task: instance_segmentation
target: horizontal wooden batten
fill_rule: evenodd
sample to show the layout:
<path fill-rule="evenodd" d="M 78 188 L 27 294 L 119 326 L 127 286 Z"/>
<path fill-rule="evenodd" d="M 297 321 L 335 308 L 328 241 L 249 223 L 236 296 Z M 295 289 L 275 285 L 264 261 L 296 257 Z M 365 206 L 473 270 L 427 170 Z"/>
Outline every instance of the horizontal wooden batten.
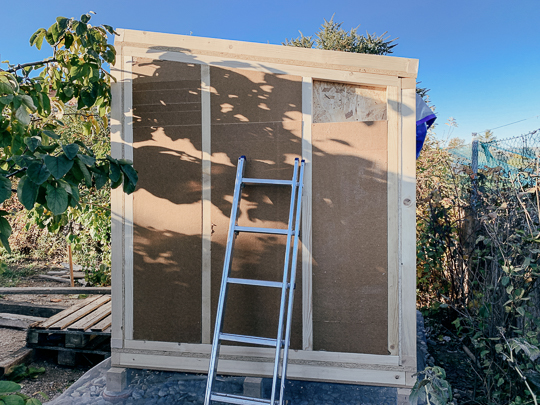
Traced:
<path fill-rule="evenodd" d="M 289 350 L 289 359 L 292 361 L 311 361 L 333 363 L 346 363 L 362 365 L 378 365 L 386 367 L 399 367 L 399 357 L 397 356 L 331 352 L 321 351 L 317 351 Z M 211 348 L 211 344 L 197 344 L 165 342 L 130 340 L 125 340 L 125 349 L 152 351 L 163 351 L 177 353 L 186 353 L 204 355 L 209 355 Z M 250 357 L 257 357 L 273 359 L 275 355 L 275 350 L 271 348 L 266 348 L 222 345 L 220 351 L 222 355 Z"/>
<path fill-rule="evenodd" d="M 356 72 L 348 70 L 332 70 L 319 67 L 307 67 L 295 65 L 290 65 L 277 63 L 257 62 L 247 60 L 226 58 L 219 56 L 198 55 L 196 56 L 178 51 L 166 51 L 158 49 L 150 49 L 134 46 L 127 46 L 122 49 L 126 55 L 150 59 L 171 61 L 198 64 L 207 64 L 213 66 L 266 72 L 271 74 L 286 75 L 309 76 L 315 79 L 326 80 L 341 83 L 353 83 L 362 85 L 379 86 L 399 86 L 399 76 L 384 75 L 369 73 Z"/>
<path fill-rule="evenodd" d="M 200 55 L 217 56 L 232 59 L 252 60 L 262 62 L 298 65 L 304 67 L 314 67 L 337 70 L 349 70 L 364 73 L 374 73 L 380 75 L 386 75 L 404 77 L 416 77 L 418 70 L 418 59 L 413 59 L 365 54 L 353 54 L 345 52 L 290 47 L 279 45 L 261 44 L 219 39 L 212 39 L 197 37 L 122 29 L 118 29 L 119 37 L 115 41 L 115 45 L 144 47 L 149 49 L 181 52 L 199 57 Z"/>
<path fill-rule="evenodd" d="M 289 364 L 287 375 L 288 379 L 346 383 L 406 387 L 406 371 L 382 370 L 307 365 L 299 364 Z M 175 356 L 167 353 L 159 354 L 128 353 L 118 352 L 113 354 L 113 361 L 121 367 L 136 368 L 146 368 L 163 370 L 197 372 L 206 373 L 208 368 L 208 360 L 204 358 Z M 272 376 L 273 362 L 253 362 L 223 359 L 219 361 L 218 373 L 229 375 L 257 375 L 268 377 Z"/>

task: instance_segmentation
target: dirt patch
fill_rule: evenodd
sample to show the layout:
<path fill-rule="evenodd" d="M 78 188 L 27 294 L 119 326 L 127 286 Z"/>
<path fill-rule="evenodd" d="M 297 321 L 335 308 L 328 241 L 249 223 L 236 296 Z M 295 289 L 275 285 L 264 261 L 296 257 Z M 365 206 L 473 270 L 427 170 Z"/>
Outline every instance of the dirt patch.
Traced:
<path fill-rule="evenodd" d="M 52 358 L 47 358 L 41 357 L 32 362 L 29 366 L 38 368 L 41 367 L 45 368 L 45 373 L 33 378 L 27 378 L 19 383 L 22 387 L 21 393 L 38 399 L 43 402 L 54 399 L 60 395 L 76 381 L 87 371 L 92 367 L 90 366 L 80 366 L 73 368 L 58 366 Z M 47 397 L 44 398 L 40 393 L 44 393 Z"/>
<path fill-rule="evenodd" d="M 1 362 L 8 358 L 15 352 L 26 345 L 26 331 L 6 328 L 0 328 L 0 362 Z"/>

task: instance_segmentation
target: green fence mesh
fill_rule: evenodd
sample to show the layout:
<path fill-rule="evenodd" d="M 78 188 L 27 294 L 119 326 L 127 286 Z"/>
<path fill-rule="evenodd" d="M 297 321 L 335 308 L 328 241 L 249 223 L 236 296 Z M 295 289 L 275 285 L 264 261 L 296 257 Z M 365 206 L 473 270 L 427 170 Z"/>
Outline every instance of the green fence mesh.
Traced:
<path fill-rule="evenodd" d="M 521 171 L 535 171 L 537 163 L 540 158 L 540 128 L 528 133 L 514 137 L 488 142 L 478 142 L 478 153 L 477 160 L 479 169 L 486 168 L 500 168 L 509 174 Z M 471 165 L 473 161 L 473 143 L 469 144 L 447 149 L 450 153 L 454 155 L 459 162 L 465 165 Z"/>

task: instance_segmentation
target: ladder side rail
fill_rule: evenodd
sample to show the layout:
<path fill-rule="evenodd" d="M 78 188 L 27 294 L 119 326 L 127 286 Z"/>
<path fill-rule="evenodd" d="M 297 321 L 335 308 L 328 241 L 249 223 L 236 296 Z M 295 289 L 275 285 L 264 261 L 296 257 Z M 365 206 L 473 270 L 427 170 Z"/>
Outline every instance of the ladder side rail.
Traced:
<path fill-rule="evenodd" d="M 286 295 L 290 257 L 291 239 L 293 231 L 294 221 L 294 204 L 296 200 L 296 195 L 298 175 L 299 160 L 297 157 L 295 161 L 292 181 L 290 207 L 289 213 L 287 238 L 283 274 L 283 285 L 281 297 L 277 336 L 277 344 L 275 358 L 272 384 L 271 399 L 270 403 L 275 404 L 275 397 L 277 386 L 279 367 L 279 361 L 281 356 L 281 352 L 283 335 L 283 330 L 285 306 L 287 294 Z"/>
<path fill-rule="evenodd" d="M 219 298 L 212 346 L 207 381 L 204 404 L 209 405 L 211 398 L 213 384 L 217 371 L 217 362 L 219 354 L 219 343 L 221 331 L 227 292 L 227 279 L 229 275 L 232 261 L 232 251 L 234 246 L 235 236 L 234 228 L 237 221 L 241 196 L 242 180 L 244 173 L 245 156 L 241 156 L 238 161 L 237 173 L 236 174 L 234 194 L 231 210 L 229 229 L 227 240 L 226 251 L 223 269 L 222 279 Z"/>
<path fill-rule="evenodd" d="M 294 296 L 294 288 L 296 281 L 296 269 L 298 253 L 300 223 L 303 191 L 303 182 L 305 165 L 305 161 L 302 159 L 300 170 L 296 211 L 295 225 L 294 230 L 294 242 L 291 269 L 289 296 L 288 302 L 286 326 L 286 334 L 284 344 L 284 351 L 280 384 L 279 405 L 282 405 L 285 387 L 288 358 L 288 351 L 290 343 Z"/>

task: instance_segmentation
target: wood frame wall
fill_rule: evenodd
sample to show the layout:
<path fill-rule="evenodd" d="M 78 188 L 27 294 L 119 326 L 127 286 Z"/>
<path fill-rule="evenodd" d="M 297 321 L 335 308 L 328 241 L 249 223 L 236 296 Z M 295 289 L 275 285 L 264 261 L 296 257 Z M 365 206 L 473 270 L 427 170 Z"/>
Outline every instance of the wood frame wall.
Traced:
<path fill-rule="evenodd" d="M 412 376 L 416 371 L 416 337 L 415 204 L 415 81 L 419 61 L 411 59 L 316 50 L 128 30 L 118 30 L 120 36 L 116 38 L 117 60 L 111 70 L 117 81 L 112 90 L 113 102 L 111 122 L 112 156 L 116 158 L 133 159 L 132 98 L 132 81 L 131 68 L 134 57 L 193 63 L 201 66 L 201 79 L 203 172 L 202 183 L 203 212 L 209 213 L 211 185 L 210 170 L 210 121 L 209 110 L 211 85 L 209 67 L 214 65 L 302 76 L 302 156 L 306 160 L 305 187 L 302 226 L 302 272 L 303 284 L 302 299 L 303 329 L 302 350 L 290 352 L 288 378 L 379 385 L 409 387 L 415 382 Z M 357 354 L 313 351 L 312 296 L 311 231 L 312 147 L 311 140 L 313 79 L 386 88 L 388 107 L 388 344 L 390 355 Z M 195 372 L 207 372 L 211 341 L 210 298 L 210 249 L 211 219 L 203 214 L 202 237 L 203 260 L 202 279 L 202 345 L 133 340 L 133 196 L 125 195 L 119 187 L 112 193 L 112 365 L 119 367 L 149 368 Z M 222 346 L 218 373 L 270 376 L 273 362 L 273 349 Z"/>

